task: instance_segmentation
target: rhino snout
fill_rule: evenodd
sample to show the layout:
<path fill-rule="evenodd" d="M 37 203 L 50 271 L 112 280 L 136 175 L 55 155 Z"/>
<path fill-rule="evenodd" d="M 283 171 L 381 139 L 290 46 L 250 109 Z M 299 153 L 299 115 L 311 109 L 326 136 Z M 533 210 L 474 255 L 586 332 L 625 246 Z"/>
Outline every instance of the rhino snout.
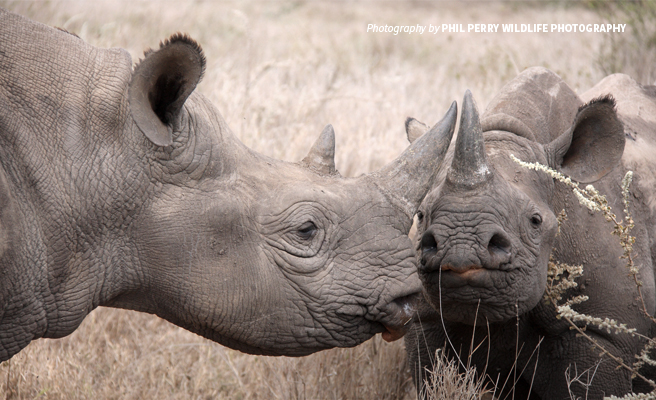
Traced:
<path fill-rule="evenodd" d="M 503 229 L 498 229 L 487 235 L 474 235 L 464 238 L 447 239 L 445 244 L 441 245 L 434 229 L 430 229 L 422 235 L 420 244 L 421 254 L 419 271 L 424 274 L 429 274 L 439 271 L 450 271 L 461 274 L 474 269 L 484 269 L 495 270 L 502 269 L 503 265 L 511 262 L 513 257 L 512 244 L 510 237 Z"/>

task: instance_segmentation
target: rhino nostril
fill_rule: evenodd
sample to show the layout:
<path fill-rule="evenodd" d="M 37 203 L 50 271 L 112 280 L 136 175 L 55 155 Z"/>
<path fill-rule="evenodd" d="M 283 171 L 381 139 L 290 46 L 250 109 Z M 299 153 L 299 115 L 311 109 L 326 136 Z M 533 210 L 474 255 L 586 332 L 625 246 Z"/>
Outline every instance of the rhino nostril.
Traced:
<path fill-rule="evenodd" d="M 437 252 L 437 242 L 434 236 L 431 232 L 426 232 L 422 237 L 420 244 L 421 252 L 421 257 L 420 262 L 422 266 L 426 266 L 428 260 L 434 256 Z"/>
<path fill-rule="evenodd" d="M 422 236 L 421 245 L 422 254 L 431 253 L 435 253 L 437 250 L 437 242 L 434 237 L 432 233 L 428 232 L 427 232 Z"/>
<path fill-rule="evenodd" d="M 505 234 L 501 233 L 495 233 L 491 238 L 489 242 L 487 247 L 489 252 L 492 256 L 497 255 L 497 256 L 508 257 L 511 255 L 511 243 L 509 239 Z"/>

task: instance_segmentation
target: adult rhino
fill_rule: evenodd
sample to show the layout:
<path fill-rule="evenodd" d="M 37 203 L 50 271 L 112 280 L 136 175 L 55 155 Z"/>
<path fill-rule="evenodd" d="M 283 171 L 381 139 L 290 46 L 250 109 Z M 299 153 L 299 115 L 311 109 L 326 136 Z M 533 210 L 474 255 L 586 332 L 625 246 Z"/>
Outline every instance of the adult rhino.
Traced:
<path fill-rule="evenodd" d="M 524 161 L 542 163 L 560 171 L 586 186 L 589 182 L 606 195 L 613 210 L 622 219 L 621 181 L 628 169 L 634 171 L 631 208 L 636 225 L 632 232 L 636 239 L 632 256 L 639 271 L 648 313 L 655 314 L 654 259 L 656 248 L 656 98 L 652 89 L 642 87 L 625 75 L 611 75 L 579 98 L 557 75 L 543 68 L 528 69 L 504 87 L 480 118 L 470 91 L 465 94 L 460 125 L 454 151 L 450 151 L 436 186 L 426 197 L 418 213 L 419 272 L 428 304 L 422 305 L 413 332 L 406 337 L 406 344 L 419 390 L 436 349 L 444 347 L 451 358 L 457 354 L 495 382 L 501 398 L 513 391 L 516 399 L 557 399 L 582 398 L 594 399 L 646 389 L 606 356 L 600 361 L 600 352 L 556 316 L 554 307 L 543 299 L 547 282 L 547 266 L 551 254 L 557 261 L 584 265 L 584 273 L 574 294 L 586 294 L 590 299 L 575 307 L 579 311 L 600 318 L 610 317 L 637 329 L 639 333 L 650 335 L 651 323 L 642 313 L 635 284 L 629 279 L 618 238 L 610 234 L 612 228 L 600 215 L 580 206 L 570 188 L 541 172 L 525 169 L 511 159 L 511 154 Z M 629 366 L 645 343 L 636 338 L 589 326 L 586 332 Z M 557 241 L 557 214 L 565 208 L 568 216 Z M 644 371 L 653 380 L 654 371 Z M 477 348 L 467 360 L 471 349 Z"/>
<path fill-rule="evenodd" d="M 221 344 L 252 354 L 300 356 L 332 347 L 354 346 L 381 332 L 388 341 L 402 336 L 410 298 L 421 290 L 414 263 L 414 251 L 407 235 L 413 214 L 430 186 L 431 175 L 416 172 L 436 170 L 449 144 L 455 124 L 455 105 L 427 137 L 409 147 L 398 159 L 374 173 L 351 179 L 341 178 L 334 166 L 334 132 L 328 125 L 308 154 L 300 163 L 282 162 L 257 154 L 238 141 L 214 107 L 194 90 L 202 75 L 206 61 L 198 44 L 184 35 L 175 34 L 133 68 L 129 54 L 123 49 L 96 49 L 74 36 L 0 9 L 0 361 L 8 359 L 37 338 L 57 338 L 69 335 L 96 306 L 112 306 L 152 313 Z"/>

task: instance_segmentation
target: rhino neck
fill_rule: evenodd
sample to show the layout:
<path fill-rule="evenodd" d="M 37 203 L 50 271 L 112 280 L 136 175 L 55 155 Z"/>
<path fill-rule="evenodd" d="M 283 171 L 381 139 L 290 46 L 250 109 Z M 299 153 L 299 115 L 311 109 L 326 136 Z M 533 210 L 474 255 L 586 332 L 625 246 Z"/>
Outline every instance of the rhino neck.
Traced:
<path fill-rule="evenodd" d="M 225 177 L 241 170 L 255 170 L 259 168 L 266 168 L 264 157 L 248 148 L 236 138 L 219 112 L 204 95 L 192 93 L 185 105 L 185 109 L 181 118 L 181 127 L 180 131 L 173 132 L 173 142 L 170 146 L 162 147 L 154 145 L 144 138 L 149 168 L 148 172 L 152 179 L 163 183 L 183 186 L 196 187 L 204 181 L 219 177 Z M 140 135 L 138 128 L 132 126 L 136 136 Z M 270 162 L 278 162 L 274 160 L 266 160 Z"/>

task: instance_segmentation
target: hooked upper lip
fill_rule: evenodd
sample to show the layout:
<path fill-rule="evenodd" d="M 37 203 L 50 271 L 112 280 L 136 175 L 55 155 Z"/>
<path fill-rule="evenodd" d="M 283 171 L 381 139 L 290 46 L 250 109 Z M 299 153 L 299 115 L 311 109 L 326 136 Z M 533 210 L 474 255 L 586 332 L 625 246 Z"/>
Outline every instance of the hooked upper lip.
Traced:
<path fill-rule="evenodd" d="M 419 299 L 420 293 L 415 293 L 410 295 L 404 296 L 396 299 L 389 304 L 386 307 L 389 312 L 387 316 L 379 322 L 385 327 L 386 331 L 382 333 L 382 337 L 385 341 L 390 342 L 397 340 L 404 336 L 409 327 L 409 324 L 412 320 L 417 308 L 417 303 Z"/>

